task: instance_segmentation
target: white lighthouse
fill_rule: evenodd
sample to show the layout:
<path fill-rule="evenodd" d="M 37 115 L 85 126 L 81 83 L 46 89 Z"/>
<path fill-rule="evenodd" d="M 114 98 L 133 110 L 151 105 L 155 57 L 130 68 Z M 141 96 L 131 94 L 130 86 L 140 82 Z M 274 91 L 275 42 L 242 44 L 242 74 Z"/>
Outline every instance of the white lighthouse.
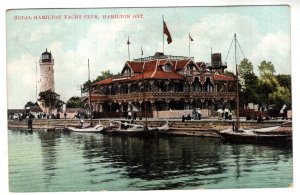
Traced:
<path fill-rule="evenodd" d="M 54 60 L 52 55 L 50 51 L 49 53 L 46 48 L 46 51 L 42 53 L 40 60 L 40 92 L 44 92 L 45 91 L 50 90 L 53 92 L 55 91 L 54 80 Z"/>

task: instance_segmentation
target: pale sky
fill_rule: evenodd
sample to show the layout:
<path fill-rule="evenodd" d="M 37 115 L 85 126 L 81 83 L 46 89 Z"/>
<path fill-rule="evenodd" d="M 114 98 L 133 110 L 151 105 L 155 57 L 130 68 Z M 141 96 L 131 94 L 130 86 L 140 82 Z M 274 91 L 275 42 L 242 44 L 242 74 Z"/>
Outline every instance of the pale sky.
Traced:
<path fill-rule="evenodd" d="M 191 56 L 195 57 L 195 61 L 210 62 L 210 52 L 220 52 L 224 62 L 234 33 L 236 33 L 244 54 L 253 64 L 256 72 L 261 61 L 265 60 L 273 62 L 277 74 L 291 74 L 290 27 L 290 6 L 237 6 L 235 7 L 188 7 L 148 8 L 81 9 L 42 9 L 12 10 L 8 11 L 6 16 L 7 32 L 7 90 L 8 108 L 23 108 L 26 102 L 36 100 L 36 80 L 39 80 L 39 68 L 36 79 L 36 65 L 42 53 L 47 49 L 52 52 L 54 58 L 55 84 L 56 93 L 60 94 L 62 100 L 66 102 L 71 96 L 80 96 L 79 85 L 86 81 L 88 76 L 87 61 L 90 60 L 91 80 L 95 79 L 102 71 L 109 70 L 113 73 L 120 72 L 126 60 L 128 60 L 127 41 L 128 35 L 130 39 L 130 51 L 131 59 L 141 57 L 141 46 L 143 47 L 144 57 L 153 55 L 157 51 L 162 51 L 162 29 L 162 14 L 174 41 L 168 45 L 165 38 L 165 54 L 188 56 L 188 34 L 190 33 L 194 40 L 191 44 Z M 102 19 L 102 15 L 125 14 L 131 15 L 129 19 Z M 48 16 L 50 15 L 61 16 L 61 19 L 43 20 L 34 18 L 34 16 Z M 233 70 L 233 52 L 231 52 L 227 60 L 229 70 Z M 81 19 L 64 19 L 64 15 L 80 15 Z M 33 19 L 15 19 L 15 16 L 29 16 Z M 143 14 L 143 19 L 133 19 L 134 14 Z M 99 15 L 99 19 L 84 17 L 88 15 Z M 239 51 L 239 59 L 242 60 L 243 56 Z"/>

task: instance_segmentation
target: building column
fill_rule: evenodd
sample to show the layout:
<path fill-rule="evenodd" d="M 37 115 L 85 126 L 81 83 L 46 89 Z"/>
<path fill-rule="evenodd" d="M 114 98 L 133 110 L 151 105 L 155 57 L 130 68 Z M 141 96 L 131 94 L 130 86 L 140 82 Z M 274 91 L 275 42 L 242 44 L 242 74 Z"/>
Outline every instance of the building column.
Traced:
<path fill-rule="evenodd" d="M 153 92 L 155 91 L 154 86 L 155 88 L 154 83 L 154 81 L 150 81 L 150 90 L 148 91 Z"/>
<path fill-rule="evenodd" d="M 167 100 L 165 101 L 167 104 L 167 110 L 171 109 L 170 108 L 169 102 L 171 101 Z"/>
<path fill-rule="evenodd" d="M 113 94 L 112 93 L 112 86 L 110 85 L 108 86 L 109 90 L 109 95 Z"/>
<path fill-rule="evenodd" d="M 141 101 L 137 101 L 139 102 L 139 110 L 142 111 L 142 105 L 143 101 L 139 100 Z"/>
<path fill-rule="evenodd" d="M 170 90 L 169 83 L 171 82 L 167 81 L 165 82 L 166 86 L 166 91 L 169 92 Z"/>
<path fill-rule="evenodd" d="M 128 83 L 127 86 L 128 90 L 127 88 L 127 94 L 130 93 L 131 93 L 131 83 Z"/>

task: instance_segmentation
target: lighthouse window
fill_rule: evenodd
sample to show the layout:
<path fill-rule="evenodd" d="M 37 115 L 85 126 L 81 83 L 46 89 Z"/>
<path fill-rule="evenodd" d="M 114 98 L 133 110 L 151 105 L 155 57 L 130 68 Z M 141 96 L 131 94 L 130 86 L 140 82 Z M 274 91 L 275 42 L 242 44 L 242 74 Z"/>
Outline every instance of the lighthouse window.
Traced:
<path fill-rule="evenodd" d="M 50 71 L 50 66 L 49 69 Z"/>
<path fill-rule="evenodd" d="M 44 55 L 43 54 L 42 59 L 49 59 L 49 55 Z"/>

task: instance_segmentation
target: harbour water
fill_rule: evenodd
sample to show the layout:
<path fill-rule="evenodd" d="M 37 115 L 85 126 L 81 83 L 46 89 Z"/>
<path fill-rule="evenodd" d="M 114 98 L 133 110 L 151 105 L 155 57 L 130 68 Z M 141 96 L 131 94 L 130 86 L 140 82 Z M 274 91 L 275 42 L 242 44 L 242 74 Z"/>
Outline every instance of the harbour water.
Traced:
<path fill-rule="evenodd" d="M 188 189 L 221 189 L 244 188 L 287 188 L 293 183 L 293 162 L 292 147 L 255 145 L 247 144 L 236 144 L 224 143 L 220 138 L 182 137 L 156 137 L 148 138 L 126 137 L 116 137 L 107 135 L 53 132 L 37 132 L 29 133 L 24 131 L 8 130 L 9 154 L 9 188 L 11 192 L 45 192 L 102 191 L 106 190 L 113 191 Z"/>

